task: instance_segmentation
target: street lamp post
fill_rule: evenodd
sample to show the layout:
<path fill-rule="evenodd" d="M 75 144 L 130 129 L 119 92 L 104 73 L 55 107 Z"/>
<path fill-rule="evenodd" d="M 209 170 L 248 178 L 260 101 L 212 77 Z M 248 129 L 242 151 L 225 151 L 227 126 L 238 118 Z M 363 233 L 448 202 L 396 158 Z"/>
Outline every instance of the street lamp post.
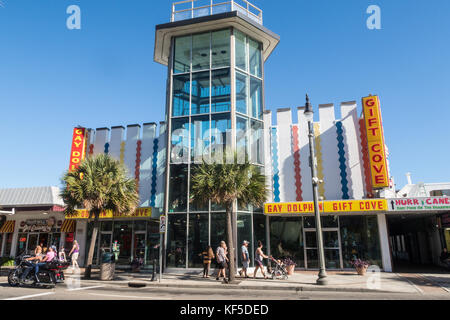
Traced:
<path fill-rule="evenodd" d="M 308 95 L 306 95 L 306 105 L 304 114 L 308 122 L 308 134 L 309 138 L 310 158 L 310 163 L 312 180 L 313 194 L 314 208 L 316 227 L 316 236 L 317 240 L 318 250 L 319 265 L 320 269 L 316 283 L 319 285 L 325 285 L 327 284 L 324 253 L 323 241 L 321 223 L 319 206 L 318 199 L 319 196 L 318 191 L 318 185 L 320 182 L 317 176 L 317 164 L 315 154 L 314 127 L 313 129 L 313 112 L 312 105 L 310 104 Z"/>

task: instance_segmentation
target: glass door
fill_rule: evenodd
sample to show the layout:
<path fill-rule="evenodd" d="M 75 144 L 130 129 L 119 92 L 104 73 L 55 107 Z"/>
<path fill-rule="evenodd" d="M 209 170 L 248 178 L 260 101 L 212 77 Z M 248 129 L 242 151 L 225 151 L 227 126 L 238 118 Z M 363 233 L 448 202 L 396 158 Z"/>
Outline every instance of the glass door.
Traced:
<path fill-rule="evenodd" d="M 132 259 L 142 259 L 143 263 L 146 255 L 146 235 L 145 231 L 142 232 L 135 232 L 134 237 L 133 254 Z"/>
<path fill-rule="evenodd" d="M 325 264 L 327 269 L 337 269 L 342 268 L 341 257 L 340 241 L 339 228 L 330 228 L 328 229 L 323 229 L 323 240 L 325 260 Z M 316 229 L 305 229 L 305 255 L 306 259 L 305 263 L 307 268 L 311 269 L 315 269 L 319 268 L 318 254 L 316 234 Z"/>
<path fill-rule="evenodd" d="M 28 235 L 28 239 L 27 243 L 26 252 L 28 254 L 34 254 L 34 251 L 38 243 L 39 234 L 37 233 L 29 233 Z"/>

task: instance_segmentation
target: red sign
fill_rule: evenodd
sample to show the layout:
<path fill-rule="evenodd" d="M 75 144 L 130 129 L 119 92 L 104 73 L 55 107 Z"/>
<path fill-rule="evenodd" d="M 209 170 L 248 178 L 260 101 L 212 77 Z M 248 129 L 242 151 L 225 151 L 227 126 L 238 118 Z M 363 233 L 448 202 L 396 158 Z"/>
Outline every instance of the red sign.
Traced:
<path fill-rule="evenodd" d="M 85 155 L 85 128 L 74 128 L 73 135 L 72 146 L 71 150 L 70 159 L 69 171 L 72 171 L 77 169 L 81 161 L 84 159 Z"/>
<path fill-rule="evenodd" d="M 68 242 L 73 242 L 74 238 L 73 233 L 68 233 L 66 236 L 65 241 Z"/>

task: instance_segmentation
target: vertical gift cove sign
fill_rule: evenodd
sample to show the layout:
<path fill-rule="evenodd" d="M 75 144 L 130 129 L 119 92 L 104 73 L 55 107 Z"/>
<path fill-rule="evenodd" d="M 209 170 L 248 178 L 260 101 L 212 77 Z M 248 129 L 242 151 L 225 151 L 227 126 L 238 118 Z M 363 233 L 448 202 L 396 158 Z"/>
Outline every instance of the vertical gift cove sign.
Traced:
<path fill-rule="evenodd" d="M 86 145 L 85 141 L 86 135 L 85 137 L 86 129 L 84 128 L 74 128 L 70 158 L 69 172 L 70 171 L 76 170 L 80 163 L 84 158 L 85 156 L 85 145 Z"/>
<path fill-rule="evenodd" d="M 386 153 L 380 106 L 378 96 L 370 96 L 362 99 L 363 110 L 367 133 L 368 149 L 370 161 L 370 167 L 373 189 L 379 189 L 389 187 L 389 179 L 387 165 Z"/>

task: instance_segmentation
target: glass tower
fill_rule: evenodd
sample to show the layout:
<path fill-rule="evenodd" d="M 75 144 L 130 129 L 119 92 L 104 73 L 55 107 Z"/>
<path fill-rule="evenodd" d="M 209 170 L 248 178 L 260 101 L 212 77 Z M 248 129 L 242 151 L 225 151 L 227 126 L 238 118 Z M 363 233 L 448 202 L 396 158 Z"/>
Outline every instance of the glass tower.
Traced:
<path fill-rule="evenodd" d="M 202 259 L 199 255 L 209 244 L 215 249 L 221 240 L 226 240 L 226 219 L 224 207 L 211 201 L 208 205 L 198 206 L 190 202 L 191 172 L 205 159 L 221 159 L 224 153 L 231 151 L 248 158 L 253 164 L 264 167 L 263 141 L 264 81 L 264 62 L 279 42 L 279 37 L 262 26 L 262 11 L 259 19 L 255 19 L 256 15 L 233 2 L 220 13 L 215 13 L 218 5 L 214 5 L 202 16 L 197 15 L 193 0 L 190 14 L 185 14 L 186 18 L 156 27 L 155 61 L 168 65 L 166 118 L 168 126 L 168 136 L 165 205 L 164 212 L 167 216 L 167 229 L 164 246 L 165 268 L 202 268 Z M 265 219 L 260 209 L 236 205 L 236 216 L 233 223 L 236 248 L 244 239 L 252 242 L 265 239 Z M 179 17 L 174 5 L 172 17 Z M 182 14 L 190 11 L 181 9 Z"/>

